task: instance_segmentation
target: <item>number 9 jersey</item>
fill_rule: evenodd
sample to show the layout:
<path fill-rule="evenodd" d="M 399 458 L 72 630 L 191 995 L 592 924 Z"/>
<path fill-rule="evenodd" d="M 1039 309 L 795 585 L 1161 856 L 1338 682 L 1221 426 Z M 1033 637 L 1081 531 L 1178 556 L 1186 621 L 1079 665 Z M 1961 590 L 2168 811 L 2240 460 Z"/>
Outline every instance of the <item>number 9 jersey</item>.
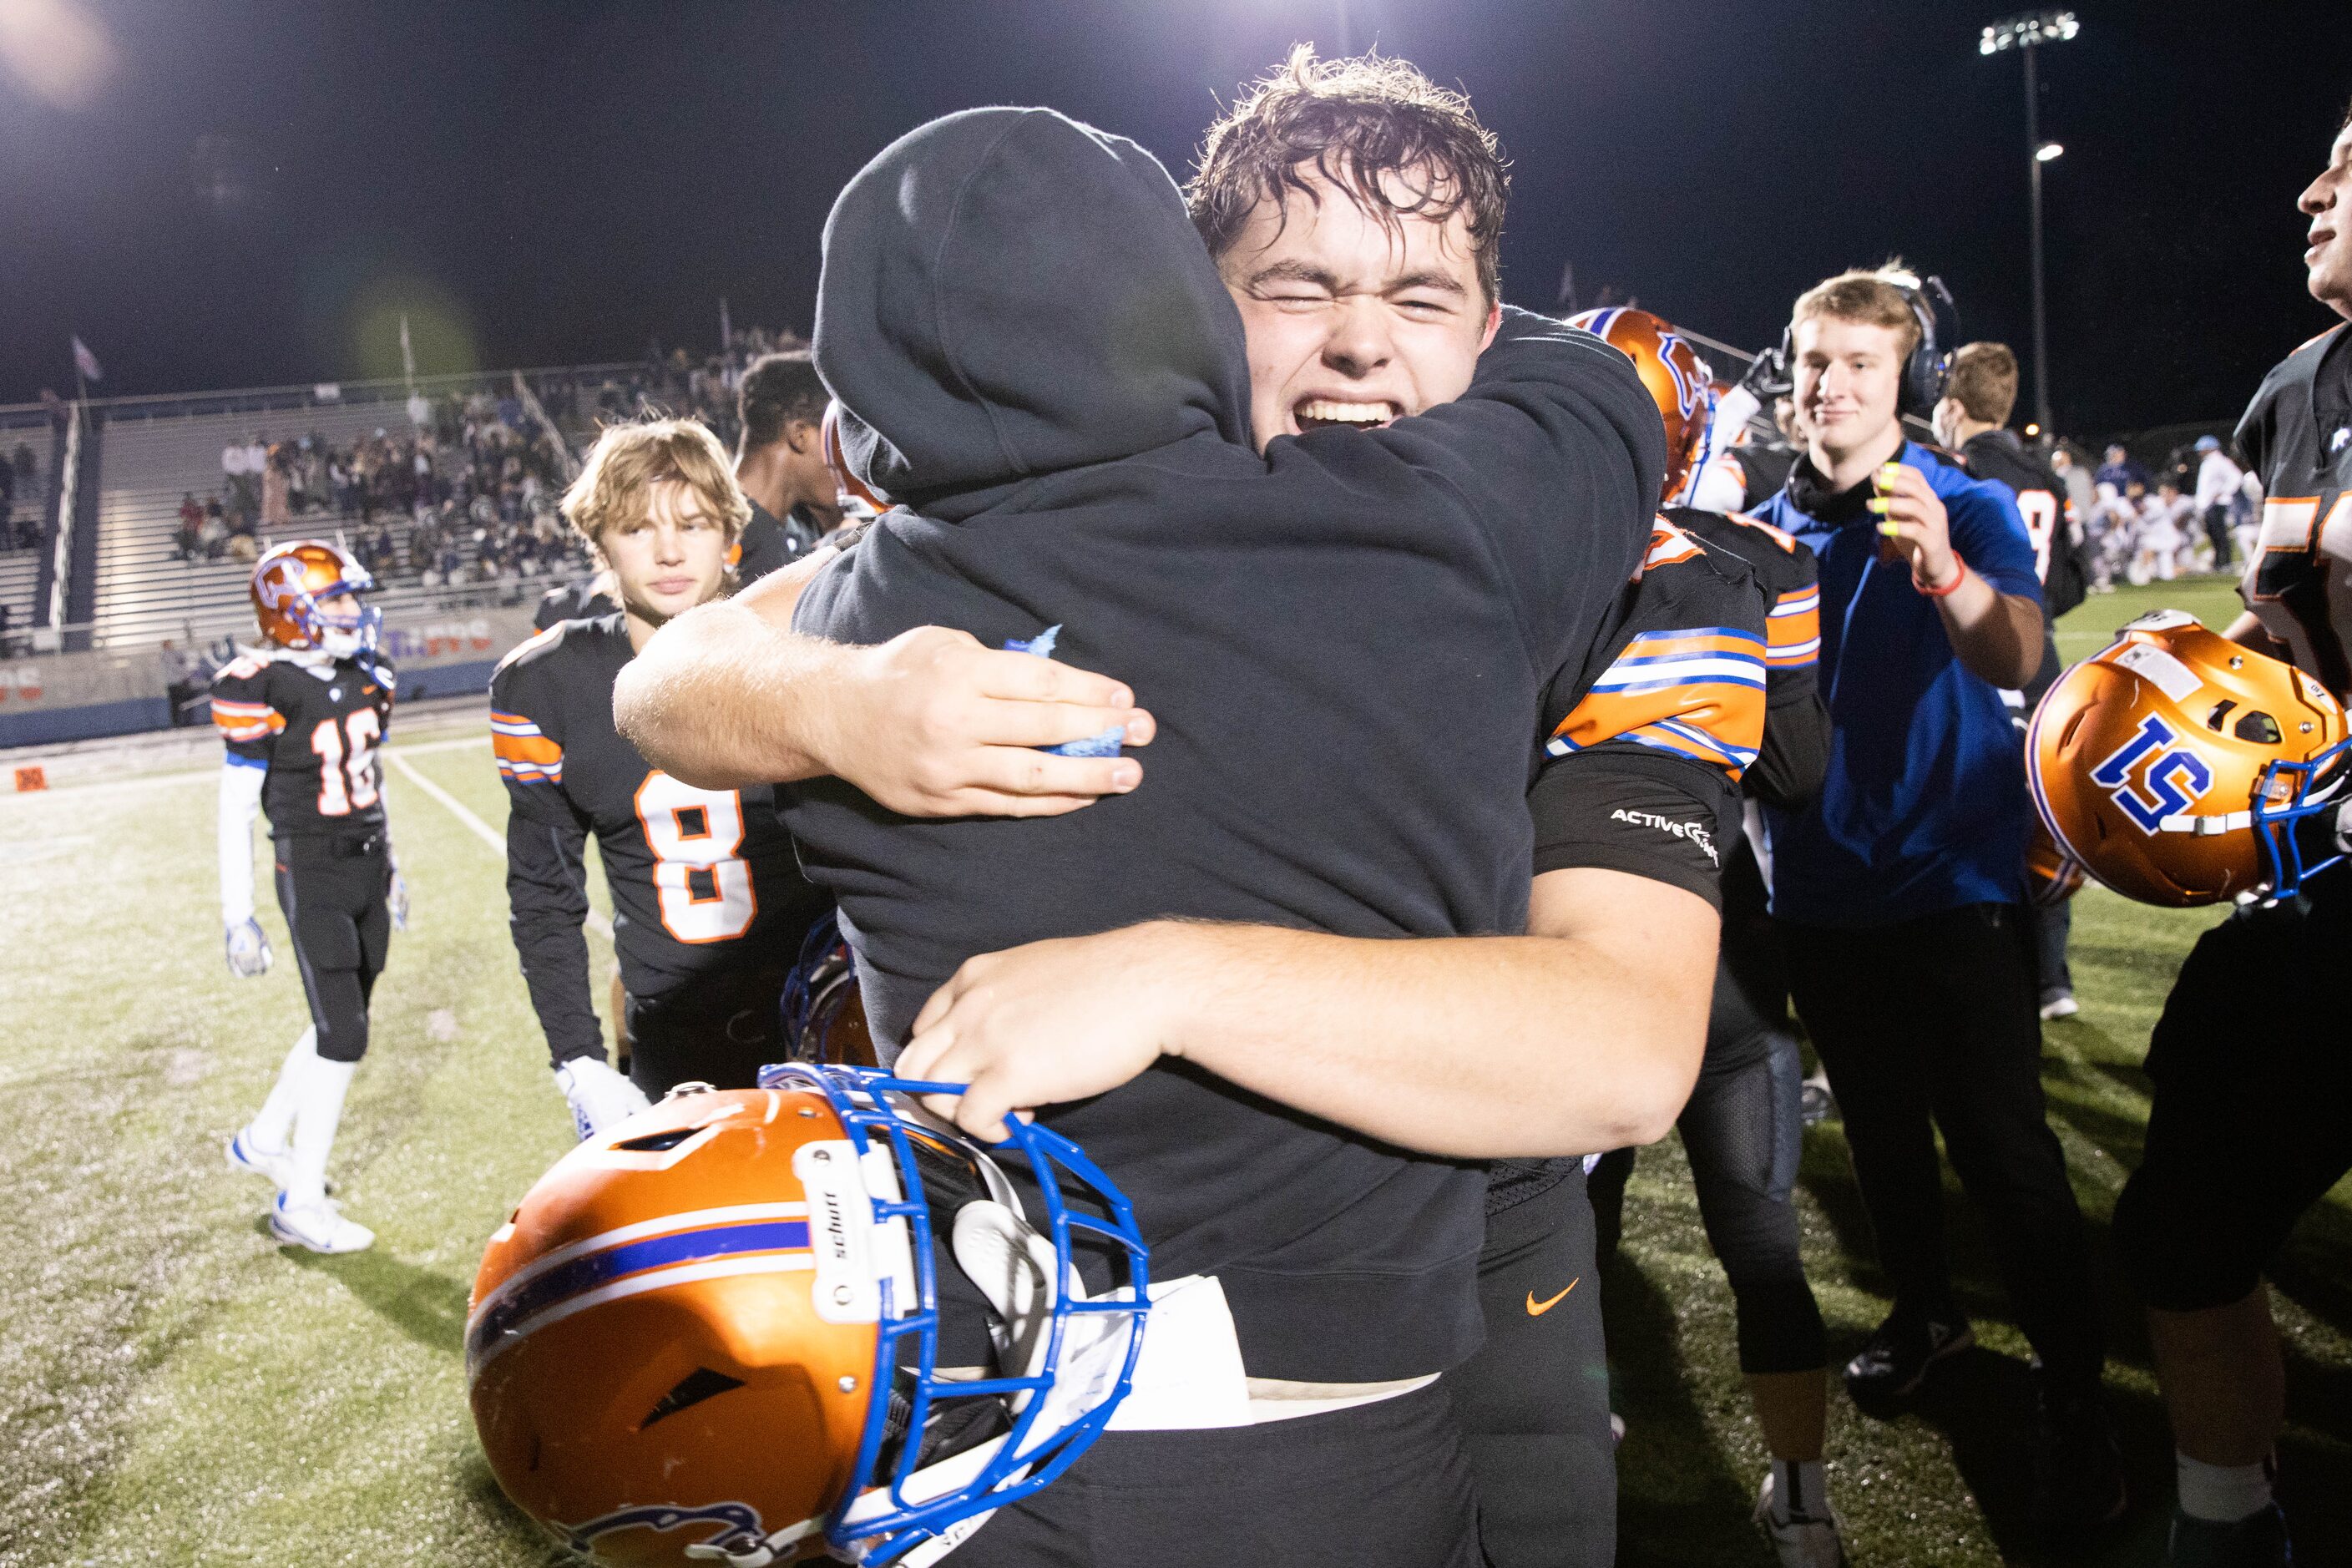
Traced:
<path fill-rule="evenodd" d="M 772 789 L 699 790 L 650 766 L 614 726 L 611 692 L 619 672 L 634 656 L 623 614 L 559 623 L 516 647 L 491 679 L 493 747 L 511 805 L 508 843 L 512 936 L 556 1066 L 604 1050 L 591 1000 L 582 926 L 588 911 L 582 868 L 586 837 L 596 837 L 614 909 L 614 939 L 640 1058 L 652 1034 L 727 1035 L 743 1049 L 704 1060 L 696 1043 L 680 1042 L 692 1061 L 636 1062 L 639 1085 L 656 1094 L 676 1069 L 728 1087 L 722 1077 L 750 1083 L 777 1027 L 776 998 L 804 935 L 831 902 L 801 875 L 793 840 L 776 817 Z"/>
<path fill-rule="evenodd" d="M 261 798 L 274 838 L 378 831 L 385 822 L 376 748 L 389 729 L 395 681 L 390 666 L 364 652 L 350 659 L 330 660 L 320 655 L 242 656 L 223 668 L 214 679 L 211 710 L 232 763 L 268 769 Z"/>

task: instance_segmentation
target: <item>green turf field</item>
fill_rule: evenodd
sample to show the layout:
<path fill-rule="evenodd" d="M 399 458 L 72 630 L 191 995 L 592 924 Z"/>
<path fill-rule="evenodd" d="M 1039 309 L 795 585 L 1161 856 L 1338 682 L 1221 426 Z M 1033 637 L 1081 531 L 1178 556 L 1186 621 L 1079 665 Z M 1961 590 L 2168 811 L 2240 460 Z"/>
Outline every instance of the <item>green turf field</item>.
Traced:
<path fill-rule="evenodd" d="M 331 1175 L 352 1212 L 380 1232 L 376 1251 L 335 1260 L 281 1254 L 260 1226 L 264 1184 L 224 1169 L 219 1144 L 257 1103 L 303 1015 L 277 910 L 262 909 L 281 964 L 261 981 L 234 982 L 223 964 L 211 858 L 213 792 L 207 768 L 0 799 L 0 1564 L 509 1565 L 558 1560 L 496 1491 L 476 1449 L 463 1395 L 458 1338 L 482 1239 L 571 1136 L 507 941 L 500 855 L 416 778 L 436 784 L 495 836 L 505 814 L 483 721 L 394 745 L 388 798 L 416 915 L 375 995 L 375 1047 L 356 1080 Z M 1622 1454 L 1627 1563 L 1768 1565 L 1745 1516 L 1763 1460 L 1736 1373 L 1729 1299 L 1702 1239 L 1681 1159 L 1671 1143 L 1643 1158 L 1629 1203 L 1627 1256 L 1604 1279 L 1628 1437 Z M 1968 1301 L 1986 1342 L 1929 1412 L 1888 1424 L 1833 1405 L 1834 1481 L 1858 1564 L 1993 1564 L 2018 1547 L 2025 1460 L 2023 1353 L 1967 1216 L 1955 1221 Z M 2084 1016 L 2051 1028 L 2047 1085 L 2096 1231 L 2135 1156 L 2147 1101 L 2137 1062 L 2175 963 L 2211 914 L 2151 912 L 2093 889 L 2078 900 L 2074 959 Z M 2295 1415 L 2286 1483 L 2310 1562 L 2352 1562 L 2352 1220 L 2339 1194 L 2300 1234 L 2280 1279 Z M 1804 1170 L 1808 1257 L 1842 1356 L 1884 1310 L 1836 1126 L 1811 1133 Z M 2141 1336 L 2118 1296 L 2113 1386 L 2149 1503 L 2163 1503 L 2169 1463 Z M 2094 651 L 2115 625 L 2161 601 L 2228 619 L 2227 586 L 2203 582 L 2095 598 L 2061 630 L 2070 658 Z M 2151 1505 L 2107 1563 L 2149 1563 L 2159 1512 Z"/>

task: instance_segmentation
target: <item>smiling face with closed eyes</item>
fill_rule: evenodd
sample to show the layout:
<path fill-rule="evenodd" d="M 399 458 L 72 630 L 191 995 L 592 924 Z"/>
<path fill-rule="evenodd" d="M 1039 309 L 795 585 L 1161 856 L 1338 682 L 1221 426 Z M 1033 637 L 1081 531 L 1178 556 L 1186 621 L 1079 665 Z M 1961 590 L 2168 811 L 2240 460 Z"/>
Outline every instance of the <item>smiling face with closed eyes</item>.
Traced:
<path fill-rule="evenodd" d="M 1375 427 L 1459 397 L 1471 384 L 1478 357 L 1499 326 L 1499 308 L 1486 297 L 1465 214 L 1457 211 L 1439 221 L 1404 210 L 1376 216 L 1308 163 L 1297 170 L 1310 190 L 1286 189 L 1281 204 L 1264 199 L 1216 264 L 1244 321 L 1251 374 L 1253 439 L 1261 451 L 1274 437 L 1330 426 Z M 1387 182 L 1393 204 L 1410 208 L 1420 194 L 1399 175 Z"/>

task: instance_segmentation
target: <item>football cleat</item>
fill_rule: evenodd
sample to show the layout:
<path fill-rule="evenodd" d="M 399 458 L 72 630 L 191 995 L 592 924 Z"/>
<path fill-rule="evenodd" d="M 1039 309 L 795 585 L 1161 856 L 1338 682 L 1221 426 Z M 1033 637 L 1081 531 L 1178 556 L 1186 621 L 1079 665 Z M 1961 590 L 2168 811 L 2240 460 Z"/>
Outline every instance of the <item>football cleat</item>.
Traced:
<path fill-rule="evenodd" d="M 571 1109 L 577 1134 L 583 1142 L 620 1123 L 649 1105 L 646 1095 L 628 1079 L 614 1069 L 599 1057 L 579 1057 L 555 1068 L 554 1077 Z"/>
<path fill-rule="evenodd" d="M 1843 1371 L 1849 1394 L 1859 1405 L 1885 1405 L 1916 1394 L 1936 1363 L 1974 1346 L 1973 1330 L 1964 1321 L 1953 1324 L 1932 1321 L 1916 1323 L 1891 1317 L 1882 1323 Z"/>
<path fill-rule="evenodd" d="M 2216 903 L 2252 893 L 2283 899 L 2341 856 L 2326 837 L 2299 833 L 2305 819 L 2336 813 L 2336 790 L 2347 755 L 2346 713 L 2326 687 L 2294 667 L 2229 641 L 2179 611 L 2158 611 L 2126 624 L 2114 645 L 2061 675 L 2037 706 L 2027 738 L 2028 775 L 2037 809 L 2059 852 L 2111 889 L 2141 902 L 2179 907 Z"/>
<path fill-rule="evenodd" d="M 250 918 L 226 926 L 225 935 L 227 963 L 233 974 L 239 978 L 253 978 L 267 973 L 274 956 L 267 937 L 256 919 Z"/>
<path fill-rule="evenodd" d="M 1643 383 L 1660 411 L 1666 437 L 1667 464 L 1660 498 L 1662 505 L 1683 502 L 1696 476 L 1706 466 L 1716 403 L 1712 374 L 1691 343 L 1663 319 L 1633 307 L 1612 307 L 1582 312 L 1569 319 L 1568 325 L 1592 332 L 1632 359 Z"/>
<path fill-rule="evenodd" d="M 373 592 L 378 587 L 372 574 L 352 557 L 332 543 L 313 540 L 283 543 L 265 552 L 257 563 L 248 587 L 259 630 L 266 642 L 291 650 L 323 652 L 335 658 L 349 658 L 375 650 L 381 626 L 381 611 L 359 604 L 358 595 Z M 331 611 L 326 605 L 347 597 L 355 607 L 348 611 Z"/>
<path fill-rule="evenodd" d="M 323 1198 L 314 1204 L 289 1205 L 282 1191 L 272 1203 L 268 1221 L 271 1233 L 278 1242 L 328 1256 L 364 1251 L 376 1240 L 373 1230 L 343 1216 L 334 1200 Z"/>
<path fill-rule="evenodd" d="M 2275 1501 L 2244 1519 L 2228 1523 L 2200 1519 L 2175 1508 L 2167 1541 L 2166 1568 L 2294 1568 L 2294 1557 L 2284 1512 Z"/>
<path fill-rule="evenodd" d="M 1793 1512 L 1786 1521 L 1777 1519 L 1775 1509 L 1777 1477 L 1768 1468 L 1751 1516 L 1769 1539 L 1780 1568 L 1846 1568 L 1847 1558 L 1843 1546 L 1840 1523 L 1832 1511 L 1817 1516 Z"/>
<path fill-rule="evenodd" d="M 927 1563 L 973 1531 L 991 1512 L 1058 1479 L 1105 1427 L 1129 1388 L 1147 1309 L 1146 1251 L 1126 1199 L 1076 1146 L 1045 1126 L 1015 1121 L 1005 1142 L 983 1146 L 923 1111 L 913 1096 L 962 1092 L 961 1086 L 900 1080 L 878 1070 L 793 1062 L 765 1068 L 756 1090 L 687 1087 L 558 1160 L 491 1238 L 474 1288 L 464 1340 L 470 1404 L 491 1470 L 509 1499 L 573 1550 L 634 1568 L 723 1561 L 739 1568 L 825 1558 L 880 1565 L 919 1550 Z M 976 1289 L 950 1290 L 940 1269 L 950 1256 Z M 1076 1269 L 1082 1255 L 1108 1281 L 1089 1294 Z M 992 1361 L 978 1378 L 940 1373 Z"/>
<path fill-rule="evenodd" d="M 265 1177 L 282 1194 L 292 1182 L 292 1156 L 289 1150 L 267 1150 L 254 1142 L 247 1130 L 240 1130 L 226 1145 L 226 1160 L 231 1168 Z"/>

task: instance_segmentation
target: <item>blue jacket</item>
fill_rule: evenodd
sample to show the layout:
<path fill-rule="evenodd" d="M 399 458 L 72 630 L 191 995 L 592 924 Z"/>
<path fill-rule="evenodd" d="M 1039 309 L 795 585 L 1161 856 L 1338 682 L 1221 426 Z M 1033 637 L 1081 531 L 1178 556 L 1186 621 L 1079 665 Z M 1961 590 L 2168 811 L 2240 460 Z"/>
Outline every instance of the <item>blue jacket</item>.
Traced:
<path fill-rule="evenodd" d="M 2022 862 L 2032 819 L 2020 745 L 1999 689 L 1963 668 L 1933 601 L 1913 588 L 1905 561 L 1883 558 L 1866 484 L 1838 495 L 1800 500 L 1803 466 L 1756 515 L 1798 538 L 1818 556 L 1821 588 L 1821 679 L 1832 722 L 1831 757 L 1822 791 L 1802 811 L 1767 810 L 1773 847 L 1773 912 L 1796 921 L 1840 928 L 1885 925 L 1968 904 L 2022 900 Z M 1973 479 L 1930 448 L 1906 443 L 1899 460 L 1922 471 L 1947 508 L 1952 544 L 1961 559 L 2001 594 L 2041 598 L 2032 546 L 2012 497 L 2002 485 Z"/>

